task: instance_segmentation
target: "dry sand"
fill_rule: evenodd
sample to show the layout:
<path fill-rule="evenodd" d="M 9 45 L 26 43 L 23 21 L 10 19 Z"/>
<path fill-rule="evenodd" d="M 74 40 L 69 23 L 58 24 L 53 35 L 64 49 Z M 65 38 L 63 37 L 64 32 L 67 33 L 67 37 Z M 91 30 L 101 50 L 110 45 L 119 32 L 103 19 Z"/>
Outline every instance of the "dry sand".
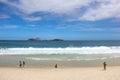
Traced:
<path fill-rule="evenodd" d="M 105 71 L 101 69 L 103 68 L 99 67 L 94 67 L 90 68 L 92 67 L 86 68 L 56 68 L 58 69 L 52 68 L 16 68 L 0 67 L 0 80 L 120 80 L 120 67 L 111 67 L 107 68 L 107 70 Z"/>

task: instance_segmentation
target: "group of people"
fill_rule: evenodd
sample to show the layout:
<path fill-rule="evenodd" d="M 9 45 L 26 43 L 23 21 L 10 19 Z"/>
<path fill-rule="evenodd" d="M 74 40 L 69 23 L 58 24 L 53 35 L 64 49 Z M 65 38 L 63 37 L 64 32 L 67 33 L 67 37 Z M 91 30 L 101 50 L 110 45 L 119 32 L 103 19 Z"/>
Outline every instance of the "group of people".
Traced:
<path fill-rule="evenodd" d="M 25 67 L 25 61 L 19 61 L 19 66 L 20 68 Z"/>
<path fill-rule="evenodd" d="M 25 61 L 19 61 L 19 66 L 20 68 L 25 67 Z M 107 66 L 106 62 L 104 62 L 103 65 L 104 70 L 106 70 L 106 66 Z M 56 63 L 54 67 L 57 68 L 58 68 L 58 65 Z"/>

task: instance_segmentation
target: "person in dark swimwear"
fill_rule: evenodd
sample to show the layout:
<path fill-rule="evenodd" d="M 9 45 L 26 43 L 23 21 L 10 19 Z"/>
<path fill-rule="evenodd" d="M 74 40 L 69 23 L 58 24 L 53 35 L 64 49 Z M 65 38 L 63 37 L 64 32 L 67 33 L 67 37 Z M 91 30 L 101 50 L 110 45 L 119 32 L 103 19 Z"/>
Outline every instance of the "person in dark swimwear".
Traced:
<path fill-rule="evenodd" d="M 106 66 L 107 66 L 106 62 L 103 63 L 104 70 L 106 70 Z"/>
<path fill-rule="evenodd" d="M 22 65 L 22 61 L 19 61 L 19 66 L 21 69 Z"/>
<path fill-rule="evenodd" d="M 56 69 L 58 67 L 56 63 L 55 66 Z"/>
<path fill-rule="evenodd" d="M 23 67 L 25 67 L 25 61 L 23 61 Z"/>

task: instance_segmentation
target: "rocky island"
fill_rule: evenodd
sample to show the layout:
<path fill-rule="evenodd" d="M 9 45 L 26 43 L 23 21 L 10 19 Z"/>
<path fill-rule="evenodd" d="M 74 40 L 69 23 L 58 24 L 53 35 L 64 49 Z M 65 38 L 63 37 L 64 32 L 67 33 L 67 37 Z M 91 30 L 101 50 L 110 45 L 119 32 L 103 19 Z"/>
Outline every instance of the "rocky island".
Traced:
<path fill-rule="evenodd" d="M 65 40 L 59 39 L 54 39 L 51 41 L 63 41 Z"/>
<path fill-rule="evenodd" d="M 29 38 L 28 41 L 41 41 L 40 38 Z"/>
<path fill-rule="evenodd" d="M 57 39 L 47 40 L 42 40 L 39 38 L 29 38 L 28 41 L 65 41 L 61 39 Z"/>

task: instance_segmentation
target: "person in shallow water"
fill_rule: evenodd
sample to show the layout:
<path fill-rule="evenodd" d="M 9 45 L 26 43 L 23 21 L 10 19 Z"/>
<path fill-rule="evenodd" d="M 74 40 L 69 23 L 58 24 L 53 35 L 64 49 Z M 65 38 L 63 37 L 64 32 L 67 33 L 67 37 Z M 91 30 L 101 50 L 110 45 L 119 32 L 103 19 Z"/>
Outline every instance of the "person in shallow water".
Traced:
<path fill-rule="evenodd" d="M 104 70 L 106 70 L 106 66 L 107 66 L 106 62 L 103 63 Z"/>

